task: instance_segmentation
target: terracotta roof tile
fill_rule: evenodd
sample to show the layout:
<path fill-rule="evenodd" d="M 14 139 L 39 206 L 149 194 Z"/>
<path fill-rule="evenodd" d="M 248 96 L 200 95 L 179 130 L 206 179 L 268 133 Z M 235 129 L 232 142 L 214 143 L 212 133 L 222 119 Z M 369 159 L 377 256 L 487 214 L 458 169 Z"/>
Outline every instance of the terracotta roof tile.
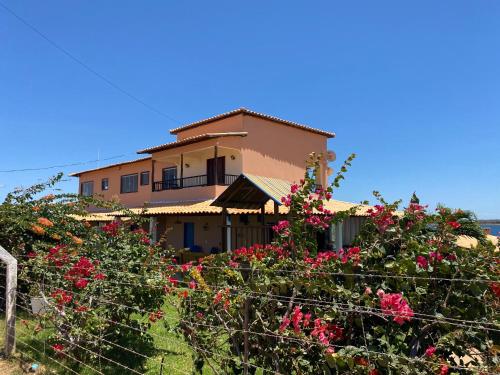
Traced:
<path fill-rule="evenodd" d="M 151 153 L 173 148 L 185 145 L 203 141 L 208 139 L 233 136 L 238 136 L 243 137 L 249 134 L 246 132 L 221 132 L 219 133 L 207 133 L 185 138 L 181 140 L 147 148 L 137 151 L 138 154 Z"/>
<path fill-rule="evenodd" d="M 82 174 L 86 173 L 105 169 L 120 166 L 134 163 L 144 161 L 152 158 L 149 156 L 129 161 L 126 161 L 118 163 L 112 164 L 97 168 L 82 171 L 78 172 L 70 173 L 69 176 L 76 177 L 80 176 Z"/>
<path fill-rule="evenodd" d="M 221 114 L 202 120 L 191 123 L 171 130 L 170 131 L 171 134 L 177 134 L 177 133 L 185 130 L 194 128 L 201 125 L 233 116 L 243 114 L 261 118 L 277 122 L 282 124 L 318 134 L 331 138 L 335 137 L 335 133 L 331 132 L 324 131 L 319 129 L 313 128 L 307 125 L 297 123 L 292 121 L 286 120 L 273 116 L 249 110 L 245 108 L 241 108 Z"/>

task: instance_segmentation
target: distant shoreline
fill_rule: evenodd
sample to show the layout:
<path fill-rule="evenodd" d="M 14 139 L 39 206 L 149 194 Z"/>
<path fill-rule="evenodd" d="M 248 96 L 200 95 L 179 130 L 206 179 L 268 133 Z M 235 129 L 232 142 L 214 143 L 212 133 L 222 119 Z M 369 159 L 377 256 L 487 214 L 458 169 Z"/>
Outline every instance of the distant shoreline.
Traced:
<path fill-rule="evenodd" d="M 478 220 L 479 224 L 484 225 L 500 225 L 500 219 L 494 219 L 490 220 Z"/>

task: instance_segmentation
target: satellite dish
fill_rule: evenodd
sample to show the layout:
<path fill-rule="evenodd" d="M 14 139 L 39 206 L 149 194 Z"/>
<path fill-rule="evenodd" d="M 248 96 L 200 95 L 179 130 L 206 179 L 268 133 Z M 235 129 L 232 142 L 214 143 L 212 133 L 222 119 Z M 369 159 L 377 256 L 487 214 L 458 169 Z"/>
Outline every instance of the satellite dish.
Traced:
<path fill-rule="evenodd" d="M 335 161 L 336 159 L 336 153 L 334 151 L 330 150 L 328 150 L 327 153 L 327 160 L 331 162 Z"/>

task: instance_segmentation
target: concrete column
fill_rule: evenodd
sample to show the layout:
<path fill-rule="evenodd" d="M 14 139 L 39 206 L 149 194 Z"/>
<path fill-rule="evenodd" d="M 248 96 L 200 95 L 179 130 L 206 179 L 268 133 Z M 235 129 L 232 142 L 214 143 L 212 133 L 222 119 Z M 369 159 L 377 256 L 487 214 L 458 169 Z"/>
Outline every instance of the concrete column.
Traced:
<path fill-rule="evenodd" d="M 335 248 L 338 252 L 343 246 L 343 222 L 340 222 L 335 225 Z"/>

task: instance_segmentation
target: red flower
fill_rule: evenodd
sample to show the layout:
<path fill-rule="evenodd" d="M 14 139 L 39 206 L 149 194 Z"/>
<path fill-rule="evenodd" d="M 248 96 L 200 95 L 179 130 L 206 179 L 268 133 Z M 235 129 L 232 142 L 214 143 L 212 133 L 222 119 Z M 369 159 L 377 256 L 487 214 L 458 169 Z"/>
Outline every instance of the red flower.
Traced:
<path fill-rule="evenodd" d="M 85 306 L 77 306 L 75 309 L 76 312 L 85 312 L 89 310 L 89 308 Z"/>
<path fill-rule="evenodd" d="M 453 253 L 449 254 L 446 258 L 447 259 L 450 261 L 455 261 L 457 260 L 457 256 Z"/>
<path fill-rule="evenodd" d="M 369 365 L 369 363 L 367 359 L 363 357 L 356 357 L 355 359 L 355 363 L 361 366 L 365 366 L 365 367 Z"/>
<path fill-rule="evenodd" d="M 500 283 L 496 282 L 490 284 L 490 288 L 497 298 L 500 298 Z"/>
<path fill-rule="evenodd" d="M 426 269 L 428 269 L 428 263 L 427 258 L 424 258 L 426 257 L 419 255 L 421 256 L 417 256 L 416 262 L 419 268 Z"/>
<path fill-rule="evenodd" d="M 74 282 L 74 286 L 79 289 L 84 289 L 88 284 L 88 280 L 83 278 L 79 278 Z"/>
<path fill-rule="evenodd" d="M 72 300 L 72 295 L 61 289 L 58 289 L 51 293 L 51 297 L 55 299 L 57 305 L 60 307 L 63 305 L 70 303 Z"/>
<path fill-rule="evenodd" d="M 35 258 L 37 255 L 37 253 L 32 251 L 28 253 L 27 256 L 29 258 Z"/>
<path fill-rule="evenodd" d="M 57 352 L 59 352 L 63 350 L 64 350 L 64 346 L 63 345 L 58 343 L 59 344 L 56 344 L 52 345 L 52 349 Z"/>
<path fill-rule="evenodd" d="M 450 221 L 446 223 L 448 224 L 448 225 L 454 229 L 457 229 L 462 225 L 456 221 Z"/>
<path fill-rule="evenodd" d="M 293 184 L 291 187 L 291 193 L 294 194 L 299 190 L 299 186 L 297 184 Z"/>
<path fill-rule="evenodd" d="M 431 357 L 435 354 L 436 348 L 433 346 L 429 346 L 425 351 L 425 356 L 430 357 Z"/>
<path fill-rule="evenodd" d="M 153 323 L 163 318 L 164 312 L 160 310 L 155 311 L 157 312 L 151 312 L 149 316 L 149 320 Z"/>
<path fill-rule="evenodd" d="M 89 259 L 85 257 L 81 257 L 78 261 L 78 262 L 74 264 L 72 268 L 68 271 L 67 275 L 70 276 L 77 278 L 75 277 L 87 277 L 91 276 L 91 275 L 94 270 L 94 265 Z"/>
<path fill-rule="evenodd" d="M 216 304 L 220 303 L 220 300 L 221 302 L 223 296 L 223 292 L 222 291 L 218 291 L 214 299 L 213 303 Z"/>
<path fill-rule="evenodd" d="M 192 279 L 189 283 L 189 288 L 194 290 L 195 288 L 196 290 L 196 282 L 193 280 Z"/>
<path fill-rule="evenodd" d="M 169 279 L 169 281 L 174 285 L 172 286 L 177 287 L 179 281 L 174 277 L 170 276 Z"/>
<path fill-rule="evenodd" d="M 114 221 L 102 227 L 102 230 L 111 237 L 113 237 L 117 236 L 120 223 L 116 221 Z"/>
<path fill-rule="evenodd" d="M 101 273 L 98 273 L 94 275 L 94 279 L 97 280 L 102 280 L 106 279 L 106 275 L 105 275 Z"/>

